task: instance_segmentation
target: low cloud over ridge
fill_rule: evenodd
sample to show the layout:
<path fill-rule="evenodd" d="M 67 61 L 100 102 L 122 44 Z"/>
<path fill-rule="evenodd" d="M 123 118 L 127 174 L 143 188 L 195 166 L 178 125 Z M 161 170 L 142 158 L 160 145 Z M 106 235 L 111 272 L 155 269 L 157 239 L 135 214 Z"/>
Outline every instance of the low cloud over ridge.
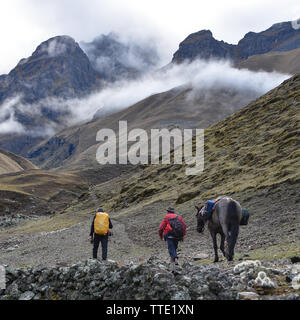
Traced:
<path fill-rule="evenodd" d="M 193 89 L 187 98 L 192 99 L 196 96 L 198 92 L 203 90 L 208 92 L 212 89 L 233 89 L 241 92 L 249 90 L 253 92 L 253 99 L 258 97 L 277 86 L 291 76 L 275 72 L 270 73 L 266 72 L 256 72 L 245 69 L 235 69 L 230 62 L 213 60 L 208 61 L 197 60 L 191 63 L 185 63 L 178 65 L 170 65 L 158 71 L 149 73 L 135 80 L 122 80 L 110 85 L 102 90 L 94 93 L 82 98 L 71 99 L 51 98 L 44 99 L 32 105 L 24 105 L 20 103 L 18 97 L 5 101 L 0 108 L 0 134 L 13 133 L 20 133 L 45 136 L 51 135 L 64 126 L 74 125 L 86 122 L 92 120 L 97 111 L 104 115 L 113 113 L 121 110 L 153 94 L 163 92 L 179 86 L 186 85 Z M 62 118 L 62 125 L 48 122 L 44 132 L 40 127 L 35 130 L 26 128 L 14 118 L 15 109 L 24 114 L 41 115 L 41 107 L 56 111 L 63 111 Z"/>

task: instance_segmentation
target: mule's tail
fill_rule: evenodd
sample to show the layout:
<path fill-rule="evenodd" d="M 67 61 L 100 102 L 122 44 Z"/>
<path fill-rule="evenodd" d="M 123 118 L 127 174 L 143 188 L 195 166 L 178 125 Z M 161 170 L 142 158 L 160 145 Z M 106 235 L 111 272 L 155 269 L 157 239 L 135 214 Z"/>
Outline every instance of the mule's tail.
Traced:
<path fill-rule="evenodd" d="M 237 205 L 235 201 L 231 200 L 229 204 L 228 209 L 230 213 L 231 219 L 230 227 L 229 231 L 228 248 L 228 259 L 229 261 L 233 260 L 234 254 L 234 248 L 238 238 L 239 230 L 240 219 L 239 210 Z"/>

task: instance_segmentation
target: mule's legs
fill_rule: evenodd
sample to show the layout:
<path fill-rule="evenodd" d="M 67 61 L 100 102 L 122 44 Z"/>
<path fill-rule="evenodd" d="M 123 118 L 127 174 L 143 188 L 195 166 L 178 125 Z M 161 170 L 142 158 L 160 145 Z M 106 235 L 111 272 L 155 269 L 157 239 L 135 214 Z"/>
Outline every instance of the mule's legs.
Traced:
<path fill-rule="evenodd" d="M 224 243 L 226 238 L 226 246 L 224 250 L 224 255 L 228 261 L 230 261 L 229 246 L 230 240 L 230 236 L 227 226 L 223 226 L 223 230 L 224 236 L 223 234 L 224 239 Z"/>
<path fill-rule="evenodd" d="M 224 256 L 225 257 L 226 257 L 225 250 L 225 235 L 223 234 L 221 234 L 221 240 L 220 249 L 222 252 Z"/>
<path fill-rule="evenodd" d="M 236 224 L 231 227 L 229 240 L 228 243 L 228 261 L 232 261 L 234 256 L 234 248 L 238 237 L 239 231 L 239 224 Z"/>
<path fill-rule="evenodd" d="M 218 262 L 219 260 L 218 255 L 218 251 L 217 240 L 216 233 L 212 231 L 211 232 L 210 231 L 213 242 L 213 246 L 215 255 L 214 262 Z"/>

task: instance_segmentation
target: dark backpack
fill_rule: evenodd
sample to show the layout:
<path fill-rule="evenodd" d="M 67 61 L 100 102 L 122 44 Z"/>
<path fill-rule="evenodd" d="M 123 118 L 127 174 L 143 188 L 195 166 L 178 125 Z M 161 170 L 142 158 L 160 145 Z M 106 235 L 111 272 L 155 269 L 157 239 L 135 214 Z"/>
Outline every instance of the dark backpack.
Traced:
<path fill-rule="evenodd" d="M 247 225 L 248 223 L 249 218 L 250 214 L 249 211 L 243 208 L 242 209 L 242 217 L 240 223 L 240 225 Z"/>
<path fill-rule="evenodd" d="M 176 239 L 180 241 L 181 240 L 183 240 L 184 234 L 184 228 L 182 223 L 178 218 L 178 216 L 174 217 L 176 218 L 169 219 L 170 227 L 171 225 L 172 230 L 171 230 L 167 233 L 172 236 Z"/>

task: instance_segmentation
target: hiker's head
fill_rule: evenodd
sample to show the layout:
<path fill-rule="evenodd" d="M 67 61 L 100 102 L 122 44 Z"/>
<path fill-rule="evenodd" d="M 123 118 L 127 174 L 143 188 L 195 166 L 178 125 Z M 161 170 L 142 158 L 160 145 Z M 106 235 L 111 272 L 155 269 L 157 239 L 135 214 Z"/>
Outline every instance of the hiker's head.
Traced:
<path fill-rule="evenodd" d="M 203 215 L 203 212 L 204 206 L 198 207 L 199 206 L 195 206 L 195 207 L 197 211 L 196 215 L 197 221 L 197 230 L 200 234 L 201 233 L 204 231 L 205 223 L 205 219 Z"/>
<path fill-rule="evenodd" d="M 105 211 L 101 208 L 100 208 L 96 211 L 99 212 L 103 212 Z"/>
<path fill-rule="evenodd" d="M 175 213 L 175 209 L 172 207 L 168 207 L 167 212 L 170 213 Z"/>

